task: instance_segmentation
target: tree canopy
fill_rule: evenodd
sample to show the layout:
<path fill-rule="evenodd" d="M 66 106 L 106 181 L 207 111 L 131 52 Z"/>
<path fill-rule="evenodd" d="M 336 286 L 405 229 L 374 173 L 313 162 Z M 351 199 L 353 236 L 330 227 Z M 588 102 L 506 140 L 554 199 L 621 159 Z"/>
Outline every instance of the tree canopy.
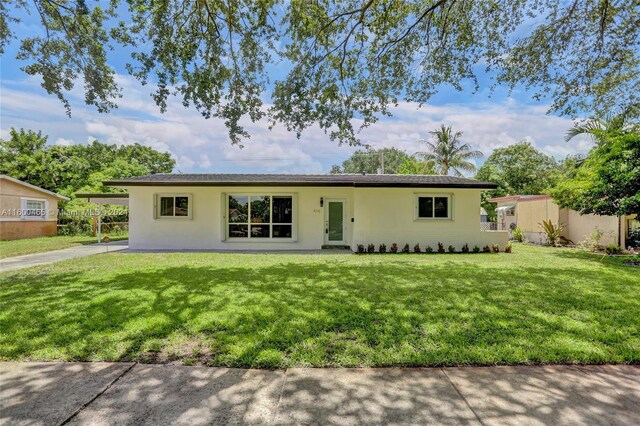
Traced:
<path fill-rule="evenodd" d="M 495 212 L 495 204 L 486 202 L 488 198 L 510 195 L 539 194 L 543 193 L 555 185 L 559 176 L 557 163 L 554 158 L 539 151 L 528 141 L 521 142 L 502 148 L 495 149 L 479 169 L 475 178 L 484 181 L 494 182 L 499 185 L 496 190 L 488 191 L 482 196 L 483 206 L 492 218 Z"/>
<path fill-rule="evenodd" d="M 240 120 L 266 118 L 297 133 L 317 124 L 339 143 L 357 143 L 357 129 L 371 124 L 401 100 L 424 103 L 443 86 L 480 88 L 479 74 L 487 72 L 493 81 L 487 84 L 520 85 L 532 91 L 535 98 L 550 96 L 552 112 L 574 116 L 585 110 L 601 115 L 616 108 L 640 104 L 640 2 L 636 0 L 492 0 L 410 0 L 398 2 L 367 0 L 326 0 L 311 2 L 304 0 L 114 0 L 89 4 L 86 0 L 18 0 L 0 5 L 0 52 L 4 53 L 8 42 L 19 42 L 18 58 L 26 63 L 22 69 L 29 75 L 38 76 L 45 91 L 58 97 L 69 112 L 68 94 L 81 82 L 86 103 L 105 113 L 116 106 L 120 89 L 108 51 L 117 50 L 120 58 L 128 54 L 127 72 L 144 83 L 152 83 L 154 101 L 165 111 L 168 97 L 176 93 L 185 105 L 192 105 L 206 117 L 220 117 L 225 121 L 232 143 L 239 143 L 248 135 Z M 25 15 L 40 22 L 41 33 L 20 31 Z M 275 66 L 285 70 L 283 77 L 271 78 Z"/>
<path fill-rule="evenodd" d="M 331 169 L 330 173 L 334 174 L 345 173 L 359 173 L 376 174 L 382 165 L 382 161 L 384 158 L 384 170 L 386 174 L 397 174 L 399 168 L 409 157 L 404 151 L 394 148 L 382 148 L 380 149 L 368 148 L 365 150 L 357 150 L 346 160 L 340 165 L 333 165 Z"/>
<path fill-rule="evenodd" d="M 151 148 L 138 144 L 118 146 L 105 144 L 95 141 L 87 145 L 73 145 L 67 146 L 47 145 L 47 137 L 39 132 L 11 129 L 9 139 L 0 139 L 0 173 L 67 196 L 72 196 L 78 191 L 97 192 L 113 192 L 112 188 L 104 187 L 101 181 L 155 173 L 166 173 L 171 172 L 175 164 L 169 153 L 161 153 Z"/>
<path fill-rule="evenodd" d="M 598 143 L 589 153 L 585 160 L 573 164 L 573 168 L 569 168 L 565 176 L 551 192 L 554 199 L 560 206 L 573 209 L 583 214 L 616 215 L 640 214 L 640 132 L 633 131 L 627 133 L 610 135 L 602 134 L 598 137 Z"/>

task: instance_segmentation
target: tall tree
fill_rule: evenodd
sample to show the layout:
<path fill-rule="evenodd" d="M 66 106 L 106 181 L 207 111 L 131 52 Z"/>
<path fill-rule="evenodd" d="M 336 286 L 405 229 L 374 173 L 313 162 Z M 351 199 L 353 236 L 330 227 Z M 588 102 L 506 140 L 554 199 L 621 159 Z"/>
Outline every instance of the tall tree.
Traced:
<path fill-rule="evenodd" d="M 523 141 L 516 144 L 494 150 L 492 153 L 478 170 L 475 178 L 484 181 L 494 182 L 499 185 L 497 189 L 483 193 L 482 204 L 491 218 L 495 218 L 495 204 L 485 201 L 490 198 L 508 195 L 541 194 L 555 185 L 558 178 L 558 166 L 554 158 L 539 151 L 529 142 Z"/>
<path fill-rule="evenodd" d="M 256 120 L 265 117 L 298 133 L 316 123 L 339 142 L 357 143 L 354 116 L 359 126 L 367 127 L 401 100 L 425 103 L 441 86 L 450 85 L 460 91 L 467 80 L 479 88 L 478 63 L 495 78 L 495 84 L 522 85 L 531 89 L 535 98 L 550 96 L 552 111 L 571 116 L 588 109 L 603 114 L 615 108 L 640 103 L 640 42 L 638 0 L 490 0 L 409 0 L 396 2 L 365 0 L 286 1 L 282 0 L 115 0 L 89 3 L 85 0 L 20 0 L 0 3 L 0 53 L 13 38 L 19 43 L 18 59 L 25 61 L 24 72 L 39 77 L 44 90 L 58 97 L 69 111 L 68 95 L 81 80 L 86 102 L 102 112 L 112 109 L 121 93 L 111 61 L 121 61 L 124 53 L 131 58 L 125 66 L 130 74 L 144 83 L 153 83 L 155 102 L 164 112 L 169 95 L 176 93 L 185 105 L 192 105 L 206 117 L 216 116 L 225 120 L 233 144 L 249 135 L 240 123 L 242 118 Z M 283 79 L 270 80 L 274 65 L 287 67 Z M 24 27 L 41 28 L 40 32 L 23 31 Z M 118 52 L 117 58 L 107 54 L 112 49 Z"/>
<path fill-rule="evenodd" d="M 409 156 L 403 151 L 392 147 L 393 148 L 384 148 L 378 149 L 368 148 L 365 150 L 358 150 L 353 153 L 350 158 L 346 160 L 340 165 L 333 165 L 330 172 L 333 174 L 346 173 L 359 173 L 376 174 L 381 167 L 384 161 L 384 170 L 386 174 L 394 174 L 398 173 L 398 169 Z"/>
<path fill-rule="evenodd" d="M 620 216 L 630 214 L 640 214 L 640 132 L 632 131 L 621 134 L 600 134 L 598 143 L 589 153 L 585 160 L 577 163 L 570 172 L 568 179 L 561 180 L 557 186 L 551 190 L 551 194 L 556 202 L 561 206 L 576 210 L 583 214 L 591 213 L 601 215 L 613 215 Z"/>
<path fill-rule="evenodd" d="M 70 196 L 81 190 L 102 191 L 110 191 L 101 185 L 103 180 L 172 171 L 175 161 L 169 153 L 162 153 L 136 143 L 124 146 L 109 145 L 94 141 L 88 145 L 52 146 L 47 144 L 47 137 L 38 132 L 10 129 L 10 138 L 6 140 L 0 139 L 0 172 L 46 189 Z"/>
<path fill-rule="evenodd" d="M 463 176 L 462 171 L 471 172 L 476 172 L 475 164 L 468 160 L 482 157 L 482 152 L 476 150 L 472 150 L 470 145 L 461 141 L 463 132 L 453 132 L 451 126 L 441 125 L 440 129 L 428 133 L 433 136 L 433 141 L 423 140 L 429 151 L 417 153 L 417 156 L 421 157 L 426 161 L 432 161 L 440 175 L 447 175 L 451 172 L 457 176 Z"/>

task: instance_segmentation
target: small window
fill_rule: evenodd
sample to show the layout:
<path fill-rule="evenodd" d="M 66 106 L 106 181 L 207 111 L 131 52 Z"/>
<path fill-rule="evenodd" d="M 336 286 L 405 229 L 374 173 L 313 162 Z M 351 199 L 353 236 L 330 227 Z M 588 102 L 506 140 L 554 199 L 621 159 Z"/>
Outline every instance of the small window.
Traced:
<path fill-rule="evenodd" d="M 450 218 L 450 196 L 417 196 L 417 219 L 446 219 Z"/>
<path fill-rule="evenodd" d="M 190 195 L 179 195 L 158 195 L 157 210 L 157 217 L 162 218 L 191 218 L 191 208 Z"/>
<path fill-rule="evenodd" d="M 23 201 L 23 209 L 22 216 L 32 218 L 46 218 L 46 204 L 44 200 L 35 200 L 27 199 Z"/>

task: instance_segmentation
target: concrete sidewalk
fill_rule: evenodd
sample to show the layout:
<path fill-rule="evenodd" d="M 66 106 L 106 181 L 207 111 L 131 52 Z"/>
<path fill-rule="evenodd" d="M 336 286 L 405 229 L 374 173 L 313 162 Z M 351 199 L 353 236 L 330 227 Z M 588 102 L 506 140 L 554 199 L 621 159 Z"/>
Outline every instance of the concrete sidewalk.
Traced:
<path fill-rule="evenodd" d="M 471 367 L 465 368 L 387 369 L 321 369 L 255 370 L 118 363 L 0 363 L 0 424 L 147 424 L 151 425 L 190 424 L 433 424 L 640 424 L 640 366 Z"/>
<path fill-rule="evenodd" d="M 75 258 L 79 258 L 101 253 L 124 250 L 128 248 L 128 240 L 109 242 L 108 247 L 104 244 L 95 244 L 83 245 L 60 250 L 31 254 L 0 259 L 0 272 L 4 272 L 22 269 L 34 266 L 52 263 Z"/>

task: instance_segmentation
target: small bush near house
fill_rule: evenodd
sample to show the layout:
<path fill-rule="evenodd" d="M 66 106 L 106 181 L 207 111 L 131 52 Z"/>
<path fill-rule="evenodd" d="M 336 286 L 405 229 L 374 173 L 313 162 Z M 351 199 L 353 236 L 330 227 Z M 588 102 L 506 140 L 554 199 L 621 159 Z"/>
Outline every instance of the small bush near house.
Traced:
<path fill-rule="evenodd" d="M 425 250 L 425 254 L 426 253 L 430 254 L 433 253 L 433 248 L 431 246 L 427 246 Z"/>
<path fill-rule="evenodd" d="M 604 234 L 604 232 L 597 227 L 592 231 L 591 236 L 584 238 L 586 239 L 578 243 L 578 247 L 583 250 L 593 252 L 597 251 L 600 246 L 600 242 Z"/>
<path fill-rule="evenodd" d="M 397 253 L 398 249 L 398 247 L 397 243 L 392 243 L 392 244 L 390 248 L 390 252 L 393 253 Z"/>
<path fill-rule="evenodd" d="M 505 248 L 504 252 L 507 253 L 512 253 L 512 247 L 509 243 Z"/>
<path fill-rule="evenodd" d="M 513 229 L 512 234 L 513 240 L 520 242 L 524 242 L 525 239 L 522 231 L 521 228 L 517 227 Z"/>
<path fill-rule="evenodd" d="M 363 244 L 358 244 L 357 247 L 357 253 L 363 254 L 364 252 L 365 254 L 365 248 Z"/>
<path fill-rule="evenodd" d="M 367 252 L 370 253 L 374 253 L 375 251 L 375 245 L 371 243 L 370 243 L 367 248 Z"/>
<path fill-rule="evenodd" d="M 479 253 L 481 251 L 480 247 L 478 247 L 477 245 L 473 247 L 473 253 Z"/>
<path fill-rule="evenodd" d="M 455 253 L 455 247 L 452 245 L 451 244 L 448 248 L 448 252 L 451 253 Z"/>
<path fill-rule="evenodd" d="M 410 251 L 410 247 L 408 243 L 406 243 L 402 250 L 403 253 L 409 253 Z"/>
<path fill-rule="evenodd" d="M 442 243 L 438 242 L 438 253 L 445 253 L 444 245 Z"/>
<path fill-rule="evenodd" d="M 467 243 L 465 243 L 462 248 L 462 253 L 468 253 L 470 252 L 469 247 Z"/>
<path fill-rule="evenodd" d="M 620 246 L 615 244 L 610 244 L 605 247 L 605 250 L 608 255 L 612 255 L 619 254 L 623 251 L 622 250 Z"/>
<path fill-rule="evenodd" d="M 482 251 L 485 253 L 491 253 L 491 247 L 487 245 L 484 246 Z"/>
<path fill-rule="evenodd" d="M 386 253 L 387 249 L 386 245 L 383 243 L 379 245 L 379 252 L 382 253 Z"/>
<path fill-rule="evenodd" d="M 549 246 L 556 246 L 560 240 L 561 234 L 564 229 L 564 225 L 560 224 L 555 224 L 550 220 L 543 220 L 543 222 L 538 224 L 539 228 L 543 231 L 547 238 Z"/>
<path fill-rule="evenodd" d="M 414 247 L 413 249 L 415 253 L 421 253 L 421 248 L 418 242 Z"/>
<path fill-rule="evenodd" d="M 498 244 L 494 244 L 492 247 L 492 251 L 495 253 L 498 253 L 500 250 L 500 248 Z"/>

